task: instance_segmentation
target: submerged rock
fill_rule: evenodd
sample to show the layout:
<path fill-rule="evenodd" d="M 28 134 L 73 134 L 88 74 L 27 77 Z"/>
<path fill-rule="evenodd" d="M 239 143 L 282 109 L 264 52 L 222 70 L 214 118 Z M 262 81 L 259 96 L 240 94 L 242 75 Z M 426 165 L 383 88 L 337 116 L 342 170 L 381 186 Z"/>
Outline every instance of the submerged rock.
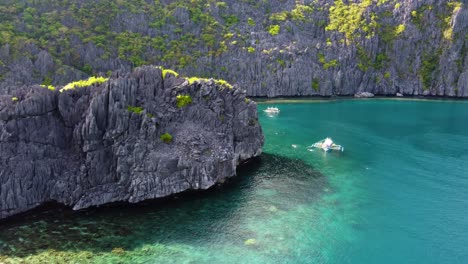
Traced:
<path fill-rule="evenodd" d="M 257 243 L 256 239 L 252 238 L 251 239 L 247 239 L 244 243 L 244 245 L 248 246 L 252 246 L 257 244 Z"/>
<path fill-rule="evenodd" d="M 236 175 L 236 166 L 248 159 L 262 154 L 263 136 L 257 117 L 256 103 L 246 99 L 244 91 L 215 82 L 203 81 L 188 82 L 169 74 L 164 79 L 161 69 L 145 65 L 129 73 L 117 73 L 108 81 L 102 84 L 59 92 L 37 86 L 9 89 L 12 93 L 0 97 L 0 219 L 31 209 L 48 201 L 55 201 L 79 209 L 120 201 L 137 202 L 147 199 L 162 197 L 187 190 L 206 189 L 225 179 Z"/>
<path fill-rule="evenodd" d="M 267 209 L 271 212 L 277 212 L 278 211 L 277 207 L 272 205 L 273 206 L 271 206 Z"/>

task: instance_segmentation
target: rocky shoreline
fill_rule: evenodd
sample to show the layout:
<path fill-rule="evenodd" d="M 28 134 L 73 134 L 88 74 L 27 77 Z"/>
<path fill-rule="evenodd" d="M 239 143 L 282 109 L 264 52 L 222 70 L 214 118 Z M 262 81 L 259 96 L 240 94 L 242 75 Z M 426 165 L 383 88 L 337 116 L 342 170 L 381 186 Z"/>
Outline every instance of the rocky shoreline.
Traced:
<path fill-rule="evenodd" d="M 256 103 L 245 98 L 245 91 L 220 81 L 210 80 L 178 78 L 175 73 L 151 66 L 137 68 L 132 72 L 117 72 L 105 83 L 67 90 L 62 92 L 38 86 L 14 88 L 9 95 L 0 95 L 0 218 L 4 218 L 33 208 L 47 202 L 54 201 L 71 207 L 76 210 L 119 201 L 134 203 L 148 199 L 163 197 L 189 190 L 207 189 L 217 183 L 236 175 L 236 167 L 242 162 L 261 154 L 264 138 L 258 121 Z"/>

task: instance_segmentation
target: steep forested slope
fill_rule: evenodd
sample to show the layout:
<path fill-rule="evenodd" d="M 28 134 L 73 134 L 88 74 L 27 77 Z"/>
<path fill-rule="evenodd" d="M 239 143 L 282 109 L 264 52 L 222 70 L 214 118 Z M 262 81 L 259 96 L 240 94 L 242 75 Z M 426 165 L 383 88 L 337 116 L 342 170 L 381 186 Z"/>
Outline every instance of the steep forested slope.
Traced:
<path fill-rule="evenodd" d="M 367 91 L 379 94 L 394 94 L 398 92 L 411 95 L 468 96 L 467 36 L 468 12 L 462 1 L 372 0 L 355 1 L 333 0 L 294 1 L 290 0 L 235 1 L 189 0 L 121 1 L 99 0 L 32 0 L 22 1 L 0 0 L 0 86 L 4 92 L 19 84 L 43 83 L 63 84 L 95 74 L 105 75 L 118 69 L 128 69 L 145 64 L 156 64 L 174 68 L 185 75 L 222 78 L 246 88 L 250 96 L 354 94 L 359 91 Z"/>

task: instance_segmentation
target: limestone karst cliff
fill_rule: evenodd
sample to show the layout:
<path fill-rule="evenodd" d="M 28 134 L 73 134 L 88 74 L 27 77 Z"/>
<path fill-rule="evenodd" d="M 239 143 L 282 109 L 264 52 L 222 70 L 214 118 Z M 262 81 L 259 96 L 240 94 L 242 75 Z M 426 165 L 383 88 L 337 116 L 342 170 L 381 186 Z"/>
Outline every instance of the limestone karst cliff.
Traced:
<path fill-rule="evenodd" d="M 178 78 L 173 72 L 150 66 L 138 67 L 132 72 L 116 72 L 109 80 L 89 86 L 60 91 L 38 86 L 16 87 L 10 95 L 0 95 L 0 219 L 28 210 L 48 201 L 55 201 L 79 209 L 119 201 L 138 202 L 142 200 L 166 196 L 188 190 L 206 189 L 236 174 L 236 168 L 240 163 L 261 153 L 263 142 L 263 135 L 257 117 L 256 103 L 247 99 L 243 90 L 221 81 Z"/>
<path fill-rule="evenodd" d="M 248 96 L 351 95 L 358 92 L 370 92 L 383 95 L 423 95 L 468 97 L 467 37 L 468 10 L 464 1 L 444 0 L 309 0 L 223 1 L 201 0 L 152 1 L 68 0 L 21 1 L 5 0 L 0 2 L 0 87 L 27 84 L 63 84 L 92 75 L 104 74 L 120 69 L 128 70 L 139 65 L 161 63 L 186 75 L 221 78 L 246 88 Z"/>

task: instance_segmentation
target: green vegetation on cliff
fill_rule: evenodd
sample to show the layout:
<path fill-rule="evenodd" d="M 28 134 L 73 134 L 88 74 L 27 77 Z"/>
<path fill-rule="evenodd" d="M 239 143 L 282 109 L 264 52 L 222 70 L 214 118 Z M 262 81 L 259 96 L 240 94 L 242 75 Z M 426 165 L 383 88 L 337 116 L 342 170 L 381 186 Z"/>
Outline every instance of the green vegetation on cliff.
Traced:
<path fill-rule="evenodd" d="M 128 106 L 127 109 L 128 111 L 136 114 L 140 114 L 142 113 L 144 109 L 142 107 L 132 106 Z"/>
<path fill-rule="evenodd" d="M 383 90 L 394 92 L 396 83 L 416 83 L 426 70 L 422 69 L 422 55 L 442 47 L 442 58 L 458 58 L 454 65 L 439 66 L 445 69 L 457 69 L 455 80 L 465 68 L 460 47 L 464 46 L 466 32 L 459 25 L 462 16 L 457 16 L 466 6 L 460 1 L 438 1 L 429 3 L 413 0 L 406 2 L 391 0 L 370 0 L 348 1 L 343 0 L 317 1 L 276 0 L 260 1 L 243 0 L 238 1 L 189 0 L 159 1 L 65 0 L 21 1 L 5 0 L 0 3 L 0 83 L 53 85 L 61 86 L 75 79 L 84 79 L 90 76 L 110 76 L 113 71 L 126 70 L 145 64 L 162 65 L 177 71 L 162 69 L 164 79 L 171 75 L 200 76 L 200 78 L 188 78 L 190 83 L 212 77 L 236 82 L 246 88 L 248 93 L 257 96 L 291 94 L 286 90 L 299 85 L 298 91 L 315 94 L 310 88 L 312 79 L 301 79 L 305 75 L 340 74 L 341 78 L 353 78 L 352 84 L 363 82 L 370 87 L 375 84 L 358 76 L 364 72 L 374 81 L 391 71 L 397 82 L 383 84 Z M 321 79 L 320 87 L 321 93 L 353 94 L 346 86 L 334 87 Z M 440 77 L 421 79 L 414 87 L 421 87 L 422 79 L 430 89 Z M 214 80 L 223 87 L 232 88 L 230 84 Z M 362 70 L 357 74 L 349 73 L 357 69 Z M 448 86 L 456 85 L 454 80 L 449 82 Z M 453 60 L 443 61 L 450 65 Z"/>
<path fill-rule="evenodd" d="M 45 0 L 24 2 L 6 1 L 0 4 L 0 11 L 2 18 L 0 25 L 0 46 L 7 43 L 14 47 L 13 51 L 19 56 L 23 47 L 31 43 L 43 48 L 53 55 L 57 60 L 63 63 L 70 63 L 84 72 L 91 74 L 96 70 L 89 65 L 81 64 L 79 51 L 72 49 L 77 41 L 84 43 L 92 43 L 101 49 L 99 57 L 103 59 L 116 57 L 132 62 L 133 66 L 161 62 L 182 67 L 194 62 L 193 58 L 200 57 L 202 53 L 196 54 L 187 52 L 186 48 L 195 46 L 200 42 L 207 47 L 206 53 L 213 56 L 222 52 L 222 46 L 218 40 L 222 38 L 223 33 L 239 22 L 237 17 L 230 15 L 223 15 L 216 18 L 211 14 L 216 3 L 208 0 L 194 0 L 190 1 L 178 0 L 168 4 L 164 4 L 159 1 L 142 1 L 138 0 L 120 1 L 101 0 L 97 1 L 65 1 Z M 138 30 L 122 31 L 116 21 L 132 14 L 139 14 L 148 18 L 143 22 L 159 34 L 140 32 Z M 183 31 L 174 13 L 184 9 L 189 15 L 189 22 L 202 29 L 199 35 Z M 171 27 L 176 34 L 169 35 Z M 133 20 L 127 23 L 141 23 Z"/>
<path fill-rule="evenodd" d="M 436 72 L 438 61 L 439 63 L 439 52 L 435 54 L 430 54 L 428 53 L 424 54 L 420 71 L 420 74 L 423 86 L 423 89 L 426 90 L 430 88 L 434 75 L 435 70 Z"/>
<path fill-rule="evenodd" d="M 192 99 L 190 95 L 177 95 L 176 100 L 176 104 L 178 108 L 182 108 L 192 103 Z"/>
<path fill-rule="evenodd" d="M 178 0 L 166 3 L 159 0 L 151 1 L 132 0 L 122 1 L 99 0 L 95 1 L 73 0 L 60 1 L 52 0 L 19 2 L 10 0 L 0 2 L 0 11 L 2 18 L 0 25 L 0 45 L 9 44 L 14 57 L 18 58 L 28 53 L 29 44 L 33 44 L 48 51 L 59 65 L 70 65 L 89 75 L 98 73 L 101 69 L 83 60 L 83 52 L 75 48 L 79 45 L 94 44 L 98 50 L 93 51 L 99 59 L 106 60 L 117 58 L 130 62 L 134 68 L 146 64 L 158 64 L 163 63 L 177 69 L 182 69 L 189 66 L 197 68 L 196 61 L 202 57 L 218 57 L 232 48 L 239 46 L 248 48 L 248 52 L 254 52 L 254 48 L 246 45 L 250 32 L 247 28 L 258 24 L 262 16 L 267 16 L 271 5 L 266 1 L 256 3 L 245 1 L 245 4 L 258 9 L 257 19 L 250 17 L 240 19 L 237 15 L 233 14 L 229 3 L 210 0 Z M 287 17 L 275 24 L 265 26 L 263 30 L 274 36 L 279 34 L 281 30 L 280 22 L 285 20 L 306 21 L 311 19 L 313 10 L 312 4 L 308 5 L 297 3 L 292 9 L 283 11 Z M 49 79 L 44 85 L 51 84 Z"/>
<path fill-rule="evenodd" d="M 163 80 L 164 78 L 165 80 L 168 74 L 175 76 L 173 77 L 177 77 L 180 75 L 177 72 L 171 69 L 165 69 L 165 68 L 161 66 L 157 66 L 157 68 L 161 69 L 162 73 Z"/>
<path fill-rule="evenodd" d="M 53 86 L 51 85 L 40 85 L 41 87 L 46 88 L 49 90 L 54 91 L 57 89 Z"/>
<path fill-rule="evenodd" d="M 335 59 L 327 61 L 323 53 L 318 53 L 319 62 L 322 63 L 324 69 L 326 70 L 330 68 L 331 67 L 335 67 L 339 65 L 338 61 Z"/>
<path fill-rule="evenodd" d="M 173 136 L 172 135 L 168 133 L 165 133 L 161 135 L 160 138 L 164 143 L 168 144 L 172 142 L 173 138 Z"/>
<path fill-rule="evenodd" d="M 452 41 L 453 37 L 453 29 L 451 25 L 451 21 L 453 16 L 461 9 L 462 3 L 458 1 L 448 1 L 447 6 L 448 11 L 449 15 L 442 19 L 443 23 L 443 35 L 446 40 L 451 41 Z"/>
<path fill-rule="evenodd" d="M 345 34 L 347 40 L 352 40 L 355 38 L 360 36 L 359 29 L 363 29 L 367 34 L 370 30 L 370 26 L 365 22 L 363 14 L 366 10 L 372 3 L 372 0 L 364 0 L 358 3 L 354 3 L 346 4 L 341 0 L 336 0 L 334 5 L 329 8 L 330 16 L 330 23 L 327 25 L 326 30 L 334 30 Z"/>
<path fill-rule="evenodd" d="M 87 87 L 96 84 L 101 84 L 107 81 L 108 79 L 109 78 L 99 77 L 90 77 L 89 79 L 85 80 L 81 80 L 70 83 L 64 86 L 61 90 L 61 91 L 82 87 Z"/>

